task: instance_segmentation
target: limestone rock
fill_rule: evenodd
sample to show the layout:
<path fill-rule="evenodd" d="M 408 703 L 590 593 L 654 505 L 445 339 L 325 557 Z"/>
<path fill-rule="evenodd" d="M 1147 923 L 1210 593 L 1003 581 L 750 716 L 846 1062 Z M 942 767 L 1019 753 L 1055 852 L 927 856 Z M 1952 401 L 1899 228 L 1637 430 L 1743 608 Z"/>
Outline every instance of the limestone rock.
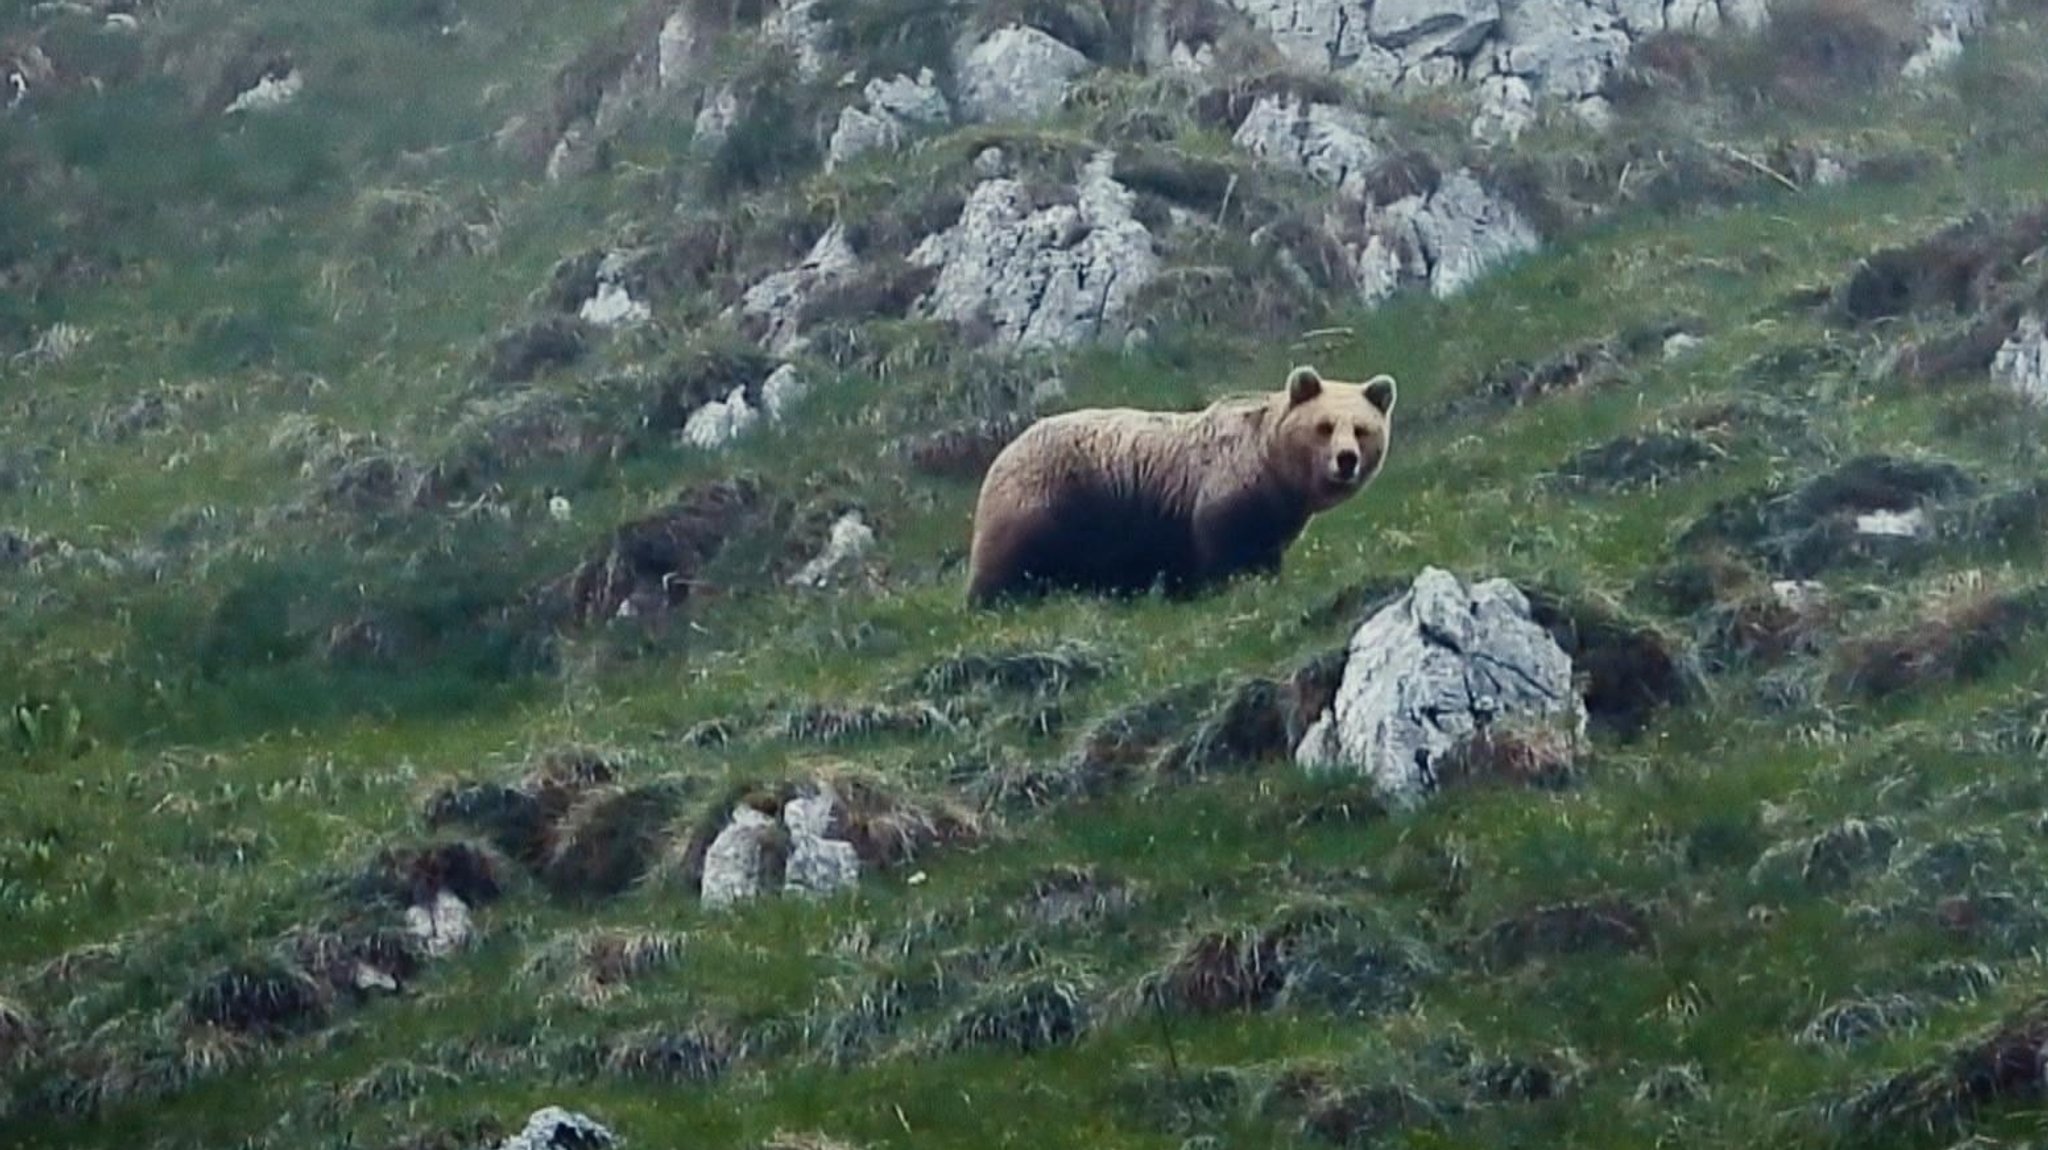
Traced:
<path fill-rule="evenodd" d="M 833 523 L 825 548 L 789 579 L 791 585 L 805 587 L 824 587 L 850 568 L 855 567 L 872 547 L 875 540 L 874 533 L 858 511 L 849 511 Z"/>
<path fill-rule="evenodd" d="M 465 944 L 473 935 L 468 905 L 459 897 L 447 889 L 438 890 L 430 902 L 411 906 L 405 911 L 406 930 L 420 941 L 429 957 L 441 957 L 453 952 Z"/>
<path fill-rule="evenodd" d="M 789 355 L 801 349 L 803 342 L 799 329 L 803 305 L 818 291 L 843 284 L 859 271 L 859 262 L 840 223 L 835 220 L 798 265 L 767 276 L 747 290 L 739 304 L 739 312 L 763 325 L 761 344 L 776 355 Z"/>
<path fill-rule="evenodd" d="M 1439 766 L 1466 740 L 1502 719 L 1563 721 L 1575 737 L 1583 735 L 1587 712 L 1574 688 L 1572 660 L 1531 616 L 1529 601 L 1510 581 L 1495 579 L 1468 586 L 1440 568 L 1422 571 L 1408 592 L 1363 623 L 1353 635 L 1334 703 L 1307 730 L 1295 752 L 1297 763 L 1311 771 L 1353 770 L 1367 774 L 1391 806 L 1413 807 L 1437 788 Z"/>
<path fill-rule="evenodd" d="M 920 128 L 942 126 L 951 121 L 950 111 L 930 69 L 924 67 L 915 78 L 900 74 L 888 79 L 871 79 L 863 90 L 863 107 L 851 106 L 844 108 L 829 142 L 825 166 L 828 172 L 866 152 L 898 149 L 911 132 Z"/>
<path fill-rule="evenodd" d="M 2040 314 L 2027 314 L 2020 319 L 2013 335 L 1998 349 L 1991 366 L 1991 375 L 1996 382 L 2037 405 L 2048 406 L 2048 328 Z"/>
<path fill-rule="evenodd" d="M 1058 108 L 1071 81 L 1092 66 L 1085 55 L 1044 32 L 1028 26 L 1010 24 L 956 55 L 955 75 L 962 119 L 977 123 L 1038 120 L 1051 114 Z"/>
<path fill-rule="evenodd" d="M 1159 273 L 1160 259 L 1148 230 L 1133 214 L 1135 196 L 1112 178 L 1114 155 L 1102 151 L 1084 166 L 1076 204 L 1057 204 L 1034 210 L 1027 186 L 1011 178 L 988 179 L 973 189 L 955 226 L 925 239 L 908 256 L 913 264 L 940 269 L 934 285 L 918 305 L 923 314 L 957 323 L 988 322 L 998 346 L 1019 349 L 1072 346 L 1094 338 L 1120 338 L 1130 332 L 1127 317 L 1134 295 Z"/>
<path fill-rule="evenodd" d="M 1370 202 L 1333 204 L 1326 227 L 1346 250 L 1359 298 L 1373 304 L 1405 288 L 1420 285 L 1440 298 L 1453 296 L 1500 263 L 1538 248 L 1540 240 L 1533 228 L 1513 205 L 1484 188 L 1470 172 L 1458 171 L 1443 178 L 1435 189 L 1406 196 L 1383 206 Z"/>
<path fill-rule="evenodd" d="M 758 422 L 760 414 L 748 401 L 744 386 L 734 388 L 724 399 L 712 401 L 694 411 L 686 420 L 680 436 L 687 444 L 708 450 L 718 449 L 740 437 Z"/>
<path fill-rule="evenodd" d="M 781 816 L 791 842 L 783 888 L 785 895 L 824 896 L 855 886 L 859 880 L 860 862 L 852 843 L 828 837 L 839 806 L 838 796 L 828 784 L 819 784 L 807 794 L 793 798 L 784 804 Z"/>
<path fill-rule="evenodd" d="M 626 257 L 618 252 L 607 253 L 596 272 L 596 292 L 583 302 L 578 312 L 579 317 L 600 327 L 617 328 L 637 325 L 649 319 L 652 311 L 645 302 L 633 298 L 624 283 L 627 267 Z"/>
<path fill-rule="evenodd" d="M 1352 197 L 1363 196 L 1366 176 L 1379 159 L 1379 151 L 1370 138 L 1370 127 L 1365 117 L 1338 106 L 1304 101 L 1290 96 L 1269 95 L 1258 98 L 1234 134 L 1232 143 L 1262 160 L 1301 171 L 1319 183 Z"/>
<path fill-rule="evenodd" d="M 735 808 L 731 821 L 712 841 L 705 855 L 699 896 L 704 906 L 711 908 L 723 907 L 758 896 L 762 892 L 769 845 L 778 831 L 775 820 L 745 805 Z"/>
<path fill-rule="evenodd" d="M 522 1131 L 500 1143 L 497 1150 L 607 1150 L 619 1144 L 616 1136 L 605 1127 L 582 1114 L 551 1106 L 532 1113 Z"/>

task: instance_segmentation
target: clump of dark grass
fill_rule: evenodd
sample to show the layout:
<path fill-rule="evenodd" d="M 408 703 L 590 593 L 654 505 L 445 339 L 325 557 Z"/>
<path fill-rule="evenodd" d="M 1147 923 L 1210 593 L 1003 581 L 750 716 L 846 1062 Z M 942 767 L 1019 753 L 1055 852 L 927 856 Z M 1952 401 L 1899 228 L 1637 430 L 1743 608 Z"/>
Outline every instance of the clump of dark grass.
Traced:
<path fill-rule="evenodd" d="M 2048 589 L 2030 587 L 2005 591 L 1966 588 L 1928 606 L 1917 619 L 1893 631 L 1849 640 L 1838 650 L 1834 679 L 1837 690 L 1873 703 L 1943 684 L 1964 684 L 1982 678 L 2004 662 L 2048 615 Z"/>
<path fill-rule="evenodd" d="M 321 986 L 303 970 L 274 961 L 260 960 L 234 964 L 205 979 L 186 996 L 185 1011 L 193 1021 L 241 1034 L 269 1037 L 301 1032 L 325 1022 L 331 1013 L 331 999 Z"/>
<path fill-rule="evenodd" d="M 1590 952 L 1637 952 L 1652 949 L 1656 943 L 1652 914 L 1646 907 L 1622 898 L 1608 897 L 1546 904 L 1499 920 L 1465 943 L 1464 949 L 1488 968 L 1504 969 L 1545 957 L 1561 957 Z"/>
<path fill-rule="evenodd" d="M 687 799 L 689 788 L 680 784 L 659 783 L 630 787 L 608 786 L 591 790 L 566 811 L 555 828 L 552 844 L 539 875 L 549 890 L 559 898 L 600 899 L 620 894 L 646 874 L 666 846 L 668 827 Z"/>
<path fill-rule="evenodd" d="M 1973 1125 L 1997 1114 L 2039 1104 L 2048 1086 L 2041 1067 L 2048 1049 L 2048 1004 L 2032 1002 L 1923 1063 L 1872 1081 L 1844 1096 L 1819 1100 L 1817 1110 L 1838 1133 L 1850 1139 L 1867 1139 L 1904 1131 L 1959 1137 L 1968 1135 Z"/>

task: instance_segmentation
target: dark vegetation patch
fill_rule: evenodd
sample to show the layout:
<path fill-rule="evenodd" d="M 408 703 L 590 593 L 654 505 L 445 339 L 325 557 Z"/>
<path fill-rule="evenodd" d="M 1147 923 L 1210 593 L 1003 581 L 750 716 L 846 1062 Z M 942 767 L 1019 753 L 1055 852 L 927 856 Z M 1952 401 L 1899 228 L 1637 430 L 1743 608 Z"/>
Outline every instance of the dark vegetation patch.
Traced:
<path fill-rule="evenodd" d="M 1912 5 L 1902 0 L 1798 0 L 1773 9 L 1767 34 L 1747 37 L 1716 52 L 1715 83 L 1741 100 L 1762 107 L 1815 108 L 1850 94 L 1869 91 L 1894 80 L 1916 46 L 1919 35 Z"/>
<path fill-rule="evenodd" d="M 709 194 L 720 200 L 729 200 L 817 167 L 824 157 L 821 119 L 823 112 L 818 96 L 802 83 L 793 59 L 787 59 L 753 70 L 733 92 L 740 108 L 738 117 L 704 160 L 704 183 Z"/>
<path fill-rule="evenodd" d="M 1537 959 L 1563 957 L 1591 952 L 1629 953 L 1654 949 L 1653 919 L 1648 908 L 1627 900 L 1613 897 L 1588 900 L 1576 900 L 1541 906 L 1501 919 L 1464 944 L 1464 949 L 1489 969 L 1503 969 L 1518 966 Z"/>
<path fill-rule="evenodd" d="M 710 1084 L 720 1081 L 747 1052 L 743 1041 L 721 1026 L 703 1026 L 680 1029 L 657 1026 L 636 1030 L 609 1040 L 603 1047 L 598 1068 L 606 1075 L 627 1079 L 673 1084 Z"/>
<path fill-rule="evenodd" d="M 666 782 L 636 786 L 603 785 L 580 795 L 553 827 L 551 847 L 541 866 L 539 878 L 557 898 L 581 900 L 605 899 L 623 893 L 647 873 L 664 849 L 668 826 L 682 809 L 690 789 L 684 785 Z"/>
<path fill-rule="evenodd" d="M 1539 588 L 1528 592 L 1533 618 L 1572 659 L 1591 723 L 1627 740 L 1640 735 L 1658 711 L 1671 706 L 1682 706 L 1697 698 L 1703 685 L 1692 652 L 1673 636 L 1648 621 L 1634 618 L 1617 604 L 1590 595 L 1569 595 Z"/>
<path fill-rule="evenodd" d="M 1880 1139 L 1901 1130 L 1923 1131 L 1968 1140 L 1973 1128 L 2005 1114 L 2016 1114 L 2039 1106 L 2048 1091 L 2048 1003 L 2031 1002 L 1996 1023 L 1924 1061 L 1871 1082 L 1844 1097 L 1824 1101 L 1822 1109 L 1838 1132 L 1852 1140 Z"/>
<path fill-rule="evenodd" d="M 1020 649 L 968 652 L 941 659 L 920 671 L 910 685 L 912 690 L 929 697 L 955 696 L 978 690 L 1023 694 L 1033 696 L 1058 695 L 1095 683 L 1107 673 L 1111 665 L 1107 657 L 1084 643 L 1070 642 L 1045 650 Z"/>
<path fill-rule="evenodd" d="M 1926 559 L 1929 535 L 1909 528 L 1894 528 L 1863 517 L 1889 512 L 1892 521 L 1915 512 L 1927 514 L 1948 501 L 1977 492 L 1978 479 L 1949 462 L 1872 454 L 1859 456 L 1789 489 L 1779 481 L 1714 505 L 1679 537 L 1679 547 L 1696 551 L 1719 546 L 1746 553 L 1780 578 L 1810 579 L 1834 569 L 1867 564 L 1904 570 Z"/>
<path fill-rule="evenodd" d="M 1866 258 L 1836 292 L 1831 305 L 1839 323 L 1867 324 L 1919 314 L 1943 313 L 1960 318 L 1980 313 L 1995 302 L 2007 287 L 2026 275 L 2029 259 L 2048 245 L 2048 209 L 2038 209 L 2005 219 L 1978 213 L 1921 241 L 1879 251 Z"/>
<path fill-rule="evenodd" d="M 463 826 L 483 833 L 497 850 L 525 867 L 537 870 L 554 851 L 559 838 L 558 823 L 585 794 L 617 783 L 622 768 L 615 760 L 593 749 L 573 746 L 553 749 L 539 755 L 516 785 L 459 781 L 440 788 L 426 800 L 421 814 L 429 830 Z"/>
<path fill-rule="evenodd" d="M 692 413 L 710 401 L 724 399 L 737 389 L 743 392 L 751 405 L 760 406 L 763 384 L 781 362 L 750 342 L 733 339 L 701 340 L 665 359 L 654 371 L 650 380 L 639 389 L 644 398 L 638 425 L 646 435 L 665 438 L 683 429 Z"/>
<path fill-rule="evenodd" d="M 1554 723 L 1525 722 L 1496 719 L 1456 745 L 1435 768 L 1439 790 L 1486 785 L 1498 785 L 1560 791 L 1579 779 L 1576 741 L 1571 733 Z"/>
<path fill-rule="evenodd" d="M 1144 994 L 1165 1007 L 1200 1014 L 1260 1011 L 1283 1006 L 1353 1018 L 1375 1017 L 1412 1006 L 1422 984 L 1438 971 L 1438 959 L 1420 942 L 1388 929 L 1384 922 L 1345 907 L 1311 904 L 1280 909 L 1265 927 L 1238 927 L 1200 932 L 1183 942 L 1164 969 L 1146 976 L 1139 985 Z"/>
<path fill-rule="evenodd" d="M 1074 981 L 1046 972 L 989 988 L 948 1026 L 943 1043 L 945 1050 L 991 1049 L 1026 1055 L 1077 1042 L 1091 1024 L 1090 1012 L 1083 988 Z"/>
<path fill-rule="evenodd" d="M 1849 816 L 1808 836 L 1786 840 L 1769 848 L 1751 868 L 1752 880 L 1775 878 L 1794 880 L 1812 891 L 1828 892 L 1845 890 L 1863 876 L 1886 867 L 1902 841 L 1896 820 L 1888 817 L 1864 818 Z"/>
<path fill-rule="evenodd" d="M 1190 777 L 1255 769 L 1273 760 L 1289 758 L 1310 726 L 1333 704 L 1345 664 L 1346 653 L 1341 649 L 1305 660 L 1280 678 L 1252 677 L 1228 689 L 1183 738 L 1169 746 L 1157 761 L 1156 769 L 1167 777 Z"/>
<path fill-rule="evenodd" d="M 1136 904 L 1138 893 L 1131 884 L 1117 876 L 1104 873 L 1092 865 L 1059 865 L 1047 869 L 1033 878 L 1028 891 L 1009 911 L 1012 915 L 1025 921 L 1053 928 L 1090 927 L 1121 916 Z"/>
<path fill-rule="evenodd" d="M 1710 467 L 1727 456 L 1725 448 L 1704 437 L 1683 432 L 1659 431 L 1623 436 L 1574 454 L 1557 469 L 1557 477 L 1568 491 L 1616 493 L 1669 483 Z"/>
<path fill-rule="evenodd" d="M 204 980 L 187 995 L 184 1009 L 193 1020 L 234 1032 L 267 1037 L 279 1037 L 313 1028 L 327 1020 L 332 1003 L 322 987 L 304 971 L 272 960 L 233 964 Z"/>
<path fill-rule="evenodd" d="M 897 735 L 920 735 L 948 728 L 951 724 L 946 712 L 929 703 L 829 703 L 813 702 L 800 705 L 785 712 L 776 733 L 783 738 L 802 742 L 839 743 L 867 738 Z"/>
<path fill-rule="evenodd" d="M 1231 76 L 1227 81 L 1204 92 L 1197 100 L 1195 108 L 1197 119 L 1207 127 L 1225 132 L 1235 132 L 1258 101 L 1269 96 L 1284 100 L 1337 105 L 1345 105 L 1347 93 L 1341 83 L 1333 77 L 1273 69 Z"/>
<path fill-rule="evenodd" d="M 1382 1145 L 1407 1133 L 1440 1130 L 1449 1120 L 1445 1101 L 1432 1096 L 1419 1085 L 1410 1082 L 1356 1081 L 1318 1067 L 1297 1067 L 1283 1071 L 1262 1099 L 1261 1110 L 1270 1117 L 1291 1119 L 1301 1134 L 1317 1143 L 1344 1148 Z"/>
<path fill-rule="evenodd" d="M 572 315 L 549 315 L 507 330 L 493 338 L 481 357 L 479 369 L 493 383 L 516 383 L 533 381 L 551 370 L 569 367 L 585 357 L 596 330 L 588 323 Z"/>
<path fill-rule="evenodd" d="M 440 892 L 447 891 L 472 907 L 490 904 L 503 894 L 510 879 L 507 863 L 494 848 L 456 839 L 418 847 L 388 847 L 380 850 L 355 885 L 363 897 L 398 907 L 431 904 Z"/>
<path fill-rule="evenodd" d="M 607 545 L 567 575 L 552 581 L 535 592 L 543 614 L 582 626 L 599 624 L 622 615 L 657 618 L 684 606 L 701 588 L 704 568 L 732 542 L 770 510 L 771 498 L 758 480 L 744 474 L 687 489 L 661 511 L 620 525 Z"/>
<path fill-rule="evenodd" d="M 2004 663 L 2019 648 L 2024 638 L 2048 620 L 2048 588 L 2036 586 L 2017 590 L 1964 592 L 1928 606 L 1918 619 L 1892 631 L 1845 640 L 1837 653 L 1834 677 L 1837 690 L 1872 703 L 1938 686 L 1967 684 L 1982 678 Z"/>

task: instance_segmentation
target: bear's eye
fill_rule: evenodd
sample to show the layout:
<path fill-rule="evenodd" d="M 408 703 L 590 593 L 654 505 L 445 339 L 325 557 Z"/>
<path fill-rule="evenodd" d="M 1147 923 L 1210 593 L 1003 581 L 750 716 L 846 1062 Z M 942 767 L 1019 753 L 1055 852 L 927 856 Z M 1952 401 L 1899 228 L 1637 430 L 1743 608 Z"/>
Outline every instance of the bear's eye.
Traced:
<path fill-rule="evenodd" d="M 1333 434 L 1334 428 L 1334 424 L 1330 421 L 1326 420 L 1318 423 L 1316 429 L 1319 436 L 1328 437 Z"/>

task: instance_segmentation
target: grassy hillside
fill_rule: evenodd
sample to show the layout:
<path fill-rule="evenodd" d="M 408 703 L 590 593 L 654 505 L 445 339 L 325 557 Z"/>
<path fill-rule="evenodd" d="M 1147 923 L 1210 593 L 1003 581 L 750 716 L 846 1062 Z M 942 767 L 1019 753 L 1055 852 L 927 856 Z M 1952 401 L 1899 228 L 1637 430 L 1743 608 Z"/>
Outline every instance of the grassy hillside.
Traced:
<path fill-rule="evenodd" d="M 838 74 L 792 81 L 739 9 L 705 84 L 736 76 L 752 102 L 727 145 L 692 141 L 694 87 L 627 115 L 594 171 L 549 180 L 529 139 L 585 117 L 666 6 L 199 0 L 145 8 L 138 31 L 7 6 L 0 44 L 39 43 L 57 74 L 0 123 L 0 699 L 13 710 L 0 759 L 0 1143 L 27 1146 L 483 1146 L 547 1103 L 588 1112 L 635 1146 L 845 1143 L 869 1147 L 2029 1145 L 2040 1133 L 2048 691 L 2041 415 L 1989 381 L 1987 334 L 2044 298 L 2048 31 L 2010 12 L 1947 72 L 1918 86 L 1865 76 L 1856 4 L 1796 8 L 1761 40 L 1665 41 L 1620 82 L 1608 131 L 1550 121 L 1504 152 L 1479 155 L 1439 100 L 1376 107 L 1409 154 L 1475 165 L 1540 219 L 1547 244 L 1448 300 L 1409 292 L 1367 312 L 1285 275 L 1251 228 L 1311 216 L 1326 193 L 1245 161 L 1211 113 L 1231 93 L 1115 69 L 1089 78 L 1045 125 L 953 128 L 825 173 L 817 139 L 767 127 L 829 121 Z M 1064 600 L 977 617 L 960 606 L 973 450 L 1054 373 L 1065 405 L 1175 405 L 1271 385 L 1304 360 L 1345 379 L 1385 370 L 1402 384 L 1389 467 L 1364 497 L 1313 525 L 1277 579 L 1244 581 L 1193 604 Z M 1306 778 L 1265 733 L 1271 694 L 1427 565 L 1528 589 L 1587 673 L 1595 739 L 1565 779 L 1464 786 L 1396 817 L 1360 781 Z M 952 221 L 982 150 L 997 145 L 1051 187 L 1106 144 L 1161 211 L 1196 204 L 1223 225 L 1174 249 L 1144 345 L 1011 358 L 901 309 L 906 241 Z M 707 910 L 694 886 L 705 845 L 737 800 L 822 776 L 857 798 L 858 891 Z M 679 442 L 683 413 L 778 364 L 722 313 L 748 283 L 797 261 L 836 218 L 875 252 L 857 289 L 818 309 L 797 413 L 714 452 Z M 950 28 L 1008 15 L 1121 37 L 1120 7 L 827 6 L 832 49 L 872 70 L 927 61 Z M 650 515 L 705 546 L 675 609 L 621 619 L 593 582 Z M 652 250 L 649 323 L 613 334 L 576 327 L 554 298 L 594 251 Z M 431 961 L 400 930 L 410 890 L 434 874 L 476 907 L 476 940 Z M 879 539 L 858 577 L 820 591 L 786 583 L 851 507 Z M 1924 508 L 1931 535 L 1873 540 L 1842 531 L 1842 507 Z M 271 114 L 221 111 L 285 56 L 303 95 Z M 348 993 L 325 971 L 370 956 L 408 973 L 397 993 Z M 1823 607 L 1788 606 L 1774 580 L 1823 584 Z M 1848 157 L 1848 180 L 1815 179 L 1815 156 Z"/>

